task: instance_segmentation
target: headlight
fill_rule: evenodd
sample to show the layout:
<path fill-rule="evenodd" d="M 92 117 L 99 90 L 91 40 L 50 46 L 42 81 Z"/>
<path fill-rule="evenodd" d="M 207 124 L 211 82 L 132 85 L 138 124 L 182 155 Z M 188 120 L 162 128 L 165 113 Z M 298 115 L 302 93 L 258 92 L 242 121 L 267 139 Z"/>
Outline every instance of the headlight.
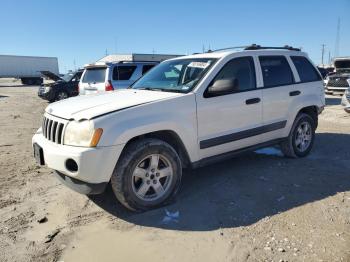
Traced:
<path fill-rule="evenodd" d="M 347 80 L 349 87 L 350 85 L 350 78 L 348 78 Z"/>
<path fill-rule="evenodd" d="M 103 131 L 101 128 L 95 129 L 94 128 L 92 122 L 87 120 L 84 120 L 79 122 L 77 121 L 70 121 L 67 126 L 65 130 L 64 137 L 64 144 L 67 145 L 87 147 L 96 147 L 102 135 Z"/>

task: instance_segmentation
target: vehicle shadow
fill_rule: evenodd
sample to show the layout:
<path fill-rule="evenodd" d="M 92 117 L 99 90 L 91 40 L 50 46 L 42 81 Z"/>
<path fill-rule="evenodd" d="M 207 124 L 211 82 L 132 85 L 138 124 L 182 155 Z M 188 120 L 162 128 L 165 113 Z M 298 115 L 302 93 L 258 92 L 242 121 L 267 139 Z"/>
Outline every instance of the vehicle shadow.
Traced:
<path fill-rule="evenodd" d="M 137 225 L 177 230 L 196 231 L 204 231 L 250 225 L 264 218 L 313 202 L 324 199 L 337 193 L 350 190 L 350 169 L 348 164 L 350 153 L 345 146 L 350 144 L 350 135 L 342 134 L 319 133 L 316 138 L 315 145 L 312 152 L 308 157 L 300 159 L 286 159 L 280 153 L 274 154 L 274 150 L 262 150 L 267 153 L 249 153 L 232 159 L 195 170 L 185 172 L 182 183 L 182 187 L 176 201 L 169 206 L 142 213 L 132 213 L 119 205 L 110 188 L 103 194 L 98 196 L 90 196 L 91 200 L 99 206 L 114 216 Z M 179 212 L 177 217 L 166 216 L 166 211 L 173 213 Z"/>
<path fill-rule="evenodd" d="M 326 106 L 339 105 L 341 104 L 341 97 L 326 97 L 325 102 L 326 102 Z"/>

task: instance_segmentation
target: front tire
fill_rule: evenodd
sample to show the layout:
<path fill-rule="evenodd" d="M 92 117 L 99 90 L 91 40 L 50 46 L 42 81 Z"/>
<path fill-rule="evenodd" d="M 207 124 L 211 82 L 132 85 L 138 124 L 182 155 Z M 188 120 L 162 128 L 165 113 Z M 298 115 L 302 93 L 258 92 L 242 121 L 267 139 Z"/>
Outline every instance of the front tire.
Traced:
<path fill-rule="evenodd" d="M 314 120 L 310 115 L 303 113 L 298 114 L 294 122 L 291 130 L 289 135 L 285 141 L 280 144 L 283 154 L 287 157 L 294 158 L 298 158 L 307 156 L 310 152 L 314 143 L 315 135 L 316 124 Z"/>
<path fill-rule="evenodd" d="M 174 199 L 180 187 L 182 172 L 182 168 L 181 161 L 176 151 L 167 143 L 161 140 L 155 139 L 141 139 L 133 142 L 125 148 L 116 166 L 111 178 L 111 182 L 112 188 L 119 202 L 129 209 L 135 211 L 144 211 L 162 206 Z"/>
<path fill-rule="evenodd" d="M 68 96 L 67 92 L 63 91 L 60 91 L 57 93 L 56 100 L 57 101 L 63 100 L 68 98 Z"/>

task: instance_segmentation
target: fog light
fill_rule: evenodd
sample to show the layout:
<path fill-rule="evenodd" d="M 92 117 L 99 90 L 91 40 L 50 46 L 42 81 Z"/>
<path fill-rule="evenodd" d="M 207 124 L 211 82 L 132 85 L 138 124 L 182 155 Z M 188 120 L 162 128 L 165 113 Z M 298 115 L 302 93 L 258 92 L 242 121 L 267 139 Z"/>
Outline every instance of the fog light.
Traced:
<path fill-rule="evenodd" d="M 67 170 L 71 172 L 77 172 L 78 170 L 78 166 L 75 160 L 71 159 L 67 159 L 65 163 Z"/>

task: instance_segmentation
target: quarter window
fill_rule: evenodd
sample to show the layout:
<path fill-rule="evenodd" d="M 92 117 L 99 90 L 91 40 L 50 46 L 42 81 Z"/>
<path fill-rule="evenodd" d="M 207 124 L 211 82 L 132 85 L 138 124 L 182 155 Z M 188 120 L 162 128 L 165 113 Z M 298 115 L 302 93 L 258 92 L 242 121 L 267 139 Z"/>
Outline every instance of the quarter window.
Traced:
<path fill-rule="evenodd" d="M 243 91 L 252 90 L 256 88 L 256 84 L 255 71 L 254 62 L 252 57 L 239 57 L 241 58 L 236 58 L 228 62 L 221 70 L 212 82 L 213 83 L 218 80 L 223 80 L 236 78 L 238 82 L 238 91 Z"/>
<path fill-rule="evenodd" d="M 291 56 L 291 58 L 296 68 L 300 78 L 301 83 L 302 82 L 309 82 L 322 80 L 320 76 L 313 65 L 310 63 L 308 59 L 302 56 Z"/>
<path fill-rule="evenodd" d="M 113 70 L 113 80 L 129 80 L 134 72 L 136 68 L 136 66 L 115 66 Z"/>
<path fill-rule="evenodd" d="M 284 56 L 260 56 L 259 59 L 263 76 L 264 87 L 271 87 L 287 85 L 293 84 L 294 82 L 293 74 L 287 60 Z"/>

